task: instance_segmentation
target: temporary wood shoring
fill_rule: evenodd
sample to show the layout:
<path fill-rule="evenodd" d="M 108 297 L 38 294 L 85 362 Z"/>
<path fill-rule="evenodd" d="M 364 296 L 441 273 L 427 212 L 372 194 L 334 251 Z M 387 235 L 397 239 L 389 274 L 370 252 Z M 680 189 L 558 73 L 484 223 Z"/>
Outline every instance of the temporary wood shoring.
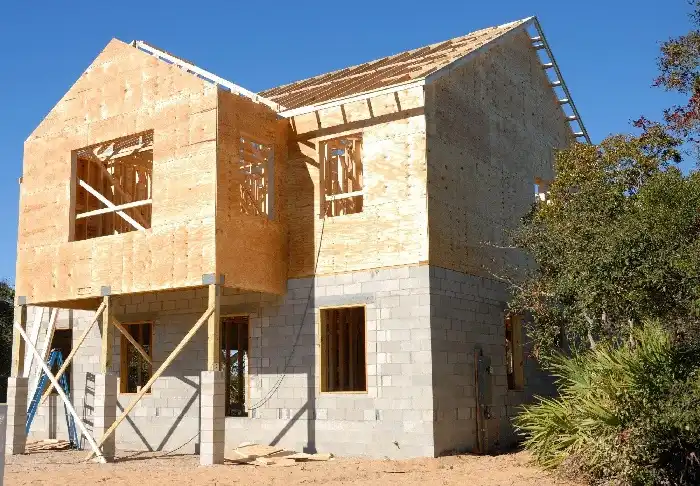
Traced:
<path fill-rule="evenodd" d="M 154 383 L 177 357 L 187 344 L 212 314 L 217 314 L 218 319 L 218 313 L 215 305 L 210 305 L 200 318 L 166 359 L 163 363 L 131 401 L 121 414 L 104 434 L 97 443 L 98 448 L 113 434 L 118 426 L 128 415 L 136 405 L 150 389 Z M 95 454 L 94 450 L 86 458 L 87 461 Z"/>
<path fill-rule="evenodd" d="M 41 324 L 43 317 L 44 311 L 44 307 L 34 307 L 34 320 L 30 331 L 31 341 L 34 346 L 37 346 L 39 334 L 41 328 Z M 25 354 L 24 369 L 24 378 L 28 377 L 32 366 L 33 354 L 29 353 Z"/>
<path fill-rule="evenodd" d="M 62 367 L 61 367 L 56 375 L 57 381 L 63 375 L 73 359 L 75 355 L 85 340 L 95 324 L 102 314 L 105 309 L 106 305 L 105 301 L 103 301 L 98 308 L 92 320 L 83 332 L 76 342 L 69 355 L 66 357 Z M 40 404 L 43 404 L 51 393 L 54 387 L 54 383 L 51 383 L 41 398 Z"/>
<path fill-rule="evenodd" d="M 61 387 L 58 382 L 58 378 L 52 374 L 46 363 L 42 360 L 40 355 L 36 348 L 30 340 L 21 324 L 14 322 L 14 328 L 27 345 L 51 383 L 50 389 L 55 388 L 68 411 L 72 416 L 79 429 L 90 445 L 92 449 L 91 456 L 96 455 L 100 463 L 106 462 L 98 446 L 82 420 L 75 410 L 72 404 Z"/>

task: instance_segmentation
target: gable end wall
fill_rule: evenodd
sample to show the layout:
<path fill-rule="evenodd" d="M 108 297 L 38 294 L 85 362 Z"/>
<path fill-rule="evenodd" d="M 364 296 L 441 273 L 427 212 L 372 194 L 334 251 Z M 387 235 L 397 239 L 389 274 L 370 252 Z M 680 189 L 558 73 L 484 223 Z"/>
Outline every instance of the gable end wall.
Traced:
<path fill-rule="evenodd" d="M 431 335 L 435 421 L 434 428 L 436 454 L 453 449 L 473 450 L 476 446 L 476 393 L 474 381 L 474 349 L 480 347 L 493 364 L 488 405 L 492 419 L 487 421 L 488 447 L 504 447 L 514 440 L 510 420 L 520 404 L 531 399 L 533 393 L 551 394 L 550 381 L 539 370 L 534 360 L 525 358 L 525 391 L 508 391 L 505 352 L 504 312 L 508 298 L 507 289 L 483 268 L 499 273 L 501 263 L 524 263 L 523 256 L 490 246 L 503 244 L 505 231 L 516 226 L 534 202 L 534 177 L 553 178 L 553 150 L 566 146 L 571 141 L 571 133 L 527 33 L 523 31 L 504 44 L 494 47 L 459 69 L 426 87 L 426 117 L 428 168 L 428 196 L 431 315 Z"/>

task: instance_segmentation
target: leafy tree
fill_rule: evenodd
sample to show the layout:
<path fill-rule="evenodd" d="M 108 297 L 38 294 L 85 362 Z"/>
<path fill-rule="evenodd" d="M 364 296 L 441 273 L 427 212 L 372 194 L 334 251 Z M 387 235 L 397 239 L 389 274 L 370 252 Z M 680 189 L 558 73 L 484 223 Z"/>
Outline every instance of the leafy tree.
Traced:
<path fill-rule="evenodd" d="M 6 402 L 7 383 L 7 379 L 10 375 L 11 367 L 11 358 L 13 329 L 13 306 L 15 294 L 13 289 L 10 284 L 5 281 L 0 281 L 0 402 Z"/>
<path fill-rule="evenodd" d="M 673 91 L 683 95 L 688 99 L 685 104 L 672 107 L 665 111 L 664 118 L 670 128 L 682 136 L 697 143 L 700 129 L 700 0 L 690 0 L 693 10 L 690 16 L 694 28 L 686 34 L 670 39 L 661 45 L 661 54 L 658 60 L 658 66 L 660 74 L 654 84 L 669 91 Z"/>
<path fill-rule="evenodd" d="M 512 308 L 517 311 L 528 311 L 533 317 L 530 334 L 541 356 L 564 344 L 574 347 L 593 347 L 598 340 L 624 341 L 643 319 L 659 319 L 676 329 L 687 331 L 696 321 L 700 308 L 700 173 L 685 175 L 678 169 L 680 140 L 669 135 L 661 125 L 645 123 L 641 136 L 613 136 L 596 145 L 577 144 L 559 153 L 555 160 L 556 177 L 546 202 L 536 204 L 513 236 L 515 246 L 525 251 L 535 262 L 520 281 L 513 283 Z"/>
<path fill-rule="evenodd" d="M 654 84 L 685 96 L 688 103 L 665 110 L 663 124 L 652 122 L 642 116 L 634 125 L 642 131 L 638 136 L 617 135 L 608 138 L 596 146 L 576 145 L 558 154 L 555 164 L 557 176 L 552 186 L 549 201 L 533 208 L 514 235 L 515 246 L 527 252 L 535 262 L 522 281 L 513 282 L 514 296 L 511 306 L 518 311 L 529 311 L 533 317 L 532 335 L 538 351 L 545 353 L 565 343 L 574 347 L 593 346 L 600 339 L 620 341 L 629 337 L 631 330 L 646 318 L 658 318 L 683 336 L 696 336 L 700 306 L 700 242 L 700 175 L 695 172 L 685 176 L 675 166 L 680 160 L 680 147 L 686 142 L 700 144 L 700 0 L 692 0 L 692 31 L 662 43 L 658 65 L 660 73 Z"/>

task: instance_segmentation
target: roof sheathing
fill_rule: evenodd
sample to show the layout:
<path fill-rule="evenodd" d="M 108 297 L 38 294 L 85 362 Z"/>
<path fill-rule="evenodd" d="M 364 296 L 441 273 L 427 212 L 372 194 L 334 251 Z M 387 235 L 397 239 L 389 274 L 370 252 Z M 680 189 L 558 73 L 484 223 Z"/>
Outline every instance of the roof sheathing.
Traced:
<path fill-rule="evenodd" d="M 519 27 L 525 23 L 527 19 L 495 27 L 486 28 L 463 36 L 379 59 L 259 92 L 262 96 L 286 106 L 288 110 L 317 104 L 366 92 L 423 79 L 499 38 L 508 32 Z"/>
<path fill-rule="evenodd" d="M 534 26 L 537 34 L 531 38 L 534 49 L 547 54 L 540 58 L 544 69 L 555 73 L 554 79 L 550 78 L 550 85 L 555 93 L 575 137 L 591 141 L 536 16 L 524 19 L 493 27 L 485 28 L 463 36 L 316 76 L 262 91 L 257 94 L 219 77 L 167 52 L 156 48 L 142 41 L 134 41 L 132 45 L 166 62 L 177 65 L 181 68 L 224 89 L 266 105 L 285 117 L 290 117 L 385 93 L 431 83 L 491 48 L 509 39 L 511 34 Z"/>

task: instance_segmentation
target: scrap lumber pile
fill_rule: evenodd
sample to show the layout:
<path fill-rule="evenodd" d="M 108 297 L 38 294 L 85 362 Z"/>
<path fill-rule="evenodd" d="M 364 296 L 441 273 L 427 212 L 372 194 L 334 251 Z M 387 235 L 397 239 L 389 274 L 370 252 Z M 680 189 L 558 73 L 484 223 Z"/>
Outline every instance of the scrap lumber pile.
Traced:
<path fill-rule="evenodd" d="M 311 454 L 286 450 L 280 447 L 263 445 L 248 443 L 243 443 L 233 450 L 233 457 L 230 457 L 233 463 L 260 466 L 291 466 L 299 462 L 320 461 L 326 461 L 331 460 L 333 456 L 329 453 L 321 454 Z"/>

